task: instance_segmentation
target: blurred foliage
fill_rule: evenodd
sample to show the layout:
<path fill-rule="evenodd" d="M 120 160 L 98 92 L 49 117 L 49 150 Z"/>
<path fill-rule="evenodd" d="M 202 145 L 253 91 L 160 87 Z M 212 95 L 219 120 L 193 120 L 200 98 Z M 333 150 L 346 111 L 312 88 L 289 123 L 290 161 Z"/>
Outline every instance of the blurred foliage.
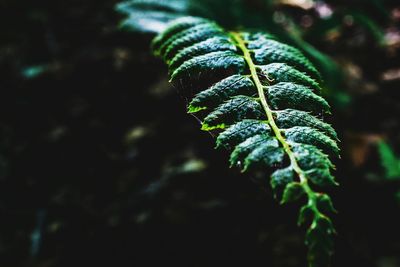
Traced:
<path fill-rule="evenodd" d="M 386 178 L 390 180 L 396 179 L 400 179 L 400 158 L 397 158 L 392 149 L 386 142 L 382 141 L 381 140 L 378 144 L 378 149 L 381 159 L 384 170 L 385 170 Z"/>
<path fill-rule="evenodd" d="M 155 266 L 161 258 L 165 265 L 186 266 L 219 266 L 231 265 L 289 267 L 305 263 L 301 234 L 294 223 L 296 207 L 282 208 L 272 201 L 266 181 L 261 180 L 265 190 L 226 166 L 224 152 L 214 151 L 212 138 L 198 130 L 199 123 L 185 114 L 185 99 L 180 99 L 166 81 L 166 71 L 162 64 L 151 57 L 149 49 L 150 35 L 120 32 L 118 25 L 124 18 L 115 11 L 116 0 L 50 1 L 0 1 L 0 163 L 0 266 Z M 331 194 L 339 212 L 337 218 L 338 232 L 334 266 L 400 267 L 400 224 L 399 205 L 392 199 L 398 190 L 397 183 L 376 183 L 367 178 L 373 174 L 384 177 L 381 160 L 375 146 L 377 138 L 384 136 L 395 152 L 400 145 L 400 98 L 398 92 L 400 85 L 400 7 L 397 0 L 391 1 L 281 1 L 243 0 L 246 16 L 236 15 L 240 19 L 234 24 L 255 28 L 261 23 L 263 29 L 273 32 L 293 43 L 299 37 L 317 51 L 329 56 L 338 67 L 343 79 L 331 78 L 340 85 L 332 87 L 332 94 L 343 90 L 346 105 L 339 105 L 341 101 L 332 101 L 335 117 L 326 118 L 338 129 L 343 153 L 342 160 L 336 162 L 340 191 Z M 352 17 L 351 10 L 361 13 L 383 33 L 384 43 L 380 42 L 369 28 Z M 211 1 L 230 9 L 236 9 L 225 1 Z M 292 36 L 293 24 L 299 31 Z"/>
<path fill-rule="evenodd" d="M 377 144 L 381 162 L 382 162 L 382 166 L 385 172 L 385 174 L 384 179 L 394 184 L 392 185 L 397 188 L 397 192 L 395 193 L 395 197 L 398 201 L 400 203 L 400 167 L 400 158 L 398 158 L 392 148 L 385 141 L 381 140 Z M 398 185 L 396 187 L 395 181 Z"/>

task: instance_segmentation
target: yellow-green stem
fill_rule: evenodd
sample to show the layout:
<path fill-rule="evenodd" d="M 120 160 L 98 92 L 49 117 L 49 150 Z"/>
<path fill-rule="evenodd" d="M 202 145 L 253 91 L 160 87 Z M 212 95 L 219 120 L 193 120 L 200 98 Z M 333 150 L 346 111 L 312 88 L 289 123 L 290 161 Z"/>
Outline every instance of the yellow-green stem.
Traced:
<path fill-rule="evenodd" d="M 292 169 L 296 172 L 300 180 L 302 186 L 308 197 L 309 203 L 313 210 L 316 217 L 323 216 L 318 210 L 316 203 L 316 194 L 310 187 L 308 183 L 308 179 L 304 171 L 300 167 L 294 154 L 290 146 L 286 140 L 283 136 L 280 129 L 276 124 L 272 111 L 268 104 L 265 94 L 264 89 L 265 86 L 261 83 L 257 72 L 257 68 L 246 45 L 246 41 L 242 37 L 240 33 L 235 32 L 231 32 L 231 37 L 241 51 L 250 71 L 252 79 L 257 89 L 259 98 L 268 119 L 268 123 L 275 135 L 275 136 L 282 146 L 289 158 Z"/>

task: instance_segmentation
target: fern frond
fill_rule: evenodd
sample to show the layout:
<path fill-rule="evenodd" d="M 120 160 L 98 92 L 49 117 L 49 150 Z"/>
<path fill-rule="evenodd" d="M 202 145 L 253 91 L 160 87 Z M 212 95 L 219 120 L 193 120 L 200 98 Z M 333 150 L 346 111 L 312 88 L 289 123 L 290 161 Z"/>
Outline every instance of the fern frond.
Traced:
<path fill-rule="evenodd" d="M 396 179 L 400 178 L 400 160 L 395 154 L 393 150 L 389 145 L 389 144 L 382 140 L 382 141 L 378 142 L 378 151 L 380 155 L 382 165 L 385 170 L 387 179 Z"/>
<path fill-rule="evenodd" d="M 320 96 L 313 93 L 308 87 L 302 85 L 291 83 L 285 82 L 281 82 L 274 85 L 269 86 L 265 89 L 267 90 L 266 94 L 268 95 L 270 104 L 273 109 L 282 109 L 291 108 L 298 109 L 311 112 L 317 115 L 322 111 L 324 113 L 329 113 L 330 107 L 326 100 Z"/>
<path fill-rule="evenodd" d="M 333 236 L 335 232 L 329 214 L 335 211 L 330 198 L 327 194 L 318 192 L 314 188 L 337 184 L 330 171 L 334 167 L 327 155 L 338 157 L 337 135 L 333 127 L 319 119 L 321 115 L 330 112 L 329 104 L 319 95 L 321 90 L 320 75 L 313 65 L 299 50 L 275 40 L 271 35 L 265 33 L 227 32 L 210 20 L 187 17 L 172 22 L 166 30 L 153 40 L 153 52 L 168 64 L 171 82 L 185 89 L 192 99 L 188 108 L 188 113 L 194 113 L 202 119 L 202 129 L 208 131 L 212 130 L 219 133 L 216 142 L 218 148 L 222 147 L 231 151 L 230 162 L 232 166 L 239 166 L 244 172 L 254 169 L 262 169 L 271 174 L 270 183 L 275 194 L 284 203 L 303 199 L 307 200 L 300 210 L 299 224 L 308 226 L 306 240 L 309 250 L 309 265 L 313 267 L 326 267 L 333 252 Z"/>

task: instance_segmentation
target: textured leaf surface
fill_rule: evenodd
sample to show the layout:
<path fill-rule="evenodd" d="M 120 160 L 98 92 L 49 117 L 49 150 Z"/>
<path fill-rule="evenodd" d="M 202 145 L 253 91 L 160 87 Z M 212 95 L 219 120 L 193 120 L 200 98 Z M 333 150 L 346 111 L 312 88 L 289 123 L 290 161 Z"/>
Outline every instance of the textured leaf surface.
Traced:
<path fill-rule="evenodd" d="M 310 61 L 303 56 L 300 51 L 296 51 L 293 49 L 289 54 L 288 50 L 287 45 L 275 41 L 271 41 L 267 44 L 258 49 L 253 50 L 254 54 L 254 62 L 260 65 L 265 65 L 271 63 L 284 63 L 291 66 L 295 67 L 299 70 L 306 73 L 315 79 L 320 79 L 318 72 L 315 68 Z"/>
<path fill-rule="evenodd" d="M 291 128 L 297 126 L 304 126 L 314 128 L 324 133 L 335 140 L 338 140 L 337 135 L 334 129 L 330 125 L 311 115 L 310 113 L 299 110 L 289 109 L 281 110 L 274 112 L 276 116 L 276 122 L 279 127 L 283 129 Z"/>
<path fill-rule="evenodd" d="M 203 124 L 203 128 L 208 131 L 210 127 L 215 127 L 218 125 L 230 125 L 245 119 L 260 119 L 260 120 L 264 118 L 264 114 L 262 110 L 261 104 L 256 100 L 252 98 L 245 96 L 236 96 L 227 101 L 223 104 L 219 106 L 213 111 L 205 117 Z"/>
<path fill-rule="evenodd" d="M 185 62 L 176 69 L 171 75 L 171 81 L 173 82 L 183 78 L 188 78 L 192 82 L 196 82 L 196 79 L 200 79 L 202 75 L 211 74 L 216 71 L 222 71 L 227 74 L 239 73 L 243 72 L 245 66 L 245 62 L 243 58 L 232 52 L 228 51 L 217 52 L 213 52 L 195 57 Z"/>
<path fill-rule="evenodd" d="M 181 51 L 175 55 L 173 57 L 169 62 L 170 68 L 173 71 L 183 63 L 191 58 L 207 53 L 221 51 L 229 51 L 236 52 L 236 47 L 228 41 L 230 40 L 223 36 L 215 36 L 185 48 Z"/>
<path fill-rule="evenodd" d="M 192 100 L 189 105 L 188 109 L 190 113 L 194 113 L 200 110 L 214 108 L 219 105 L 228 100 L 232 97 L 239 95 L 245 95 L 249 96 L 254 93 L 254 84 L 250 78 L 242 75 L 233 75 L 218 82 L 212 86 L 210 88 L 198 93 Z"/>
<path fill-rule="evenodd" d="M 271 186 L 275 193 L 276 194 L 285 189 L 286 185 L 287 185 L 295 180 L 295 173 L 291 167 L 287 167 L 285 168 L 277 169 L 271 176 Z"/>
<path fill-rule="evenodd" d="M 152 42 L 155 54 L 163 58 L 168 65 L 172 83 L 183 88 L 191 100 L 188 107 L 188 113 L 195 113 L 202 121 L 202 130 L 217 132 L 217 147 L 231 150 L 230 160 L 231 166 L 237 166 L 243 171 L 257 171 L 264 170 L 266 174 L 271 174 L 270 183 L 276 197 L 282 197 L 281 202 L 285 203 L 307 198 L 306 204 L 300 209 L 299 224 L 308 226 L 306 241 L 309 248 L 309 257 L 310 266 L 326 267 L 333 248 L 332 237 L 334 230 L 328 214 L 335 211 L 328 195 L 314 191 L 313 186 L 337 185 L 331 173 L 333 165 L 327 155 L 338 156 L 337 136 L 332 126 L 322 121 L 321 115 L 331 112 L 329 105 L 319 94 L 321 89 L 319 73 L 311 63 L 299 50 L 278 41 L 267 33 L 227 32 L 211 21 L 194 18 L 182 18 L 171 23 L 169 27 Z"/>
<path fill-rule="evenodd" d="M 258 120 L 245 119 L 233 125 L 220 134 L 217 139 L 217 147 L 224 147 L 231 150 L 234 146 L 243 142 L 247 139 L 256 135 L 261 134 L 266 134 L 270 133 L 270 128 L 268 124 L 262 121 Z"/>
<path fill-rule="evenodd" d="M 339 149 L 335 141 L 321 132 L 314 128 L 307 127 L 296 126 L 285 130 L 285 135 L 287 140 L 299 143 L 312 145 L 320 148 L 324 151 L 329 154 L 335 155 L 339 155 Z"/>
<path fill-rule="evenodd" d="M 295 182 L 291 182 L 287 184 L 284 191 L 282 199 L 282 203 L 286 203 L 295 201 L 299 199 L 306 194 L 306 193 L 303 187 L 300 183 Z"/>
<path fill-rule="evenodd" d="M 268 94 L 270 103 L 272 108 L 277 109 L 283 109 L 290 108 L 302 110 L 312 112 L 315 116 L 322 112 L 329 112 L 330 108 L 329 104 L 320 96 L 312 92 L 310 88 L 298 84 L 287 82 L 281 82 L 274 85 L 266 87 L 267 93 Z"/>
<path fill-rule="evenodd" d="M 290 82 L 295 83 L 306 86 L 312 89 L 314 92 L 319 93 L 321 92 L 321 88 L 317 81 L 312 78 L 306 74 L 296 69 L 290 65 L 283 63 L 270 63 L 272 64 L 258 66 L 260 67 L 262 73 L 275 83 L 282 82 Z"/>

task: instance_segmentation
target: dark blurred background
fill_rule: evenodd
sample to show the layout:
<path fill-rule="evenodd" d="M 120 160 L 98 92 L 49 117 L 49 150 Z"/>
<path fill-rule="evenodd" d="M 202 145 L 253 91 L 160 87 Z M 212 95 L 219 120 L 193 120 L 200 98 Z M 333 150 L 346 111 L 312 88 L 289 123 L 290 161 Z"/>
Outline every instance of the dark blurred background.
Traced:
<path fill-rule="evenodd" d="M 151 55 L 149 46 L 152 34 L 121 31 L 118 26 L 123 16 L 115 11 L 116 1 L 1 1 L 0 6 L 0 267 L 21 266 L 49 267 L 58 266 L 158 266 L 159 262 L 167 266 L 272 266 L 277 267 L 306 266 L 306 248 L 303 243 L 304 229 L 296 227 L 297 205 L 280 206 L 272 197 L 266 176 L 261 186 L 248 176 L 228 167 L 226 151 L 214 150 L 214 139 L 209 133 L 200 131 L 199 121 L 186 114 L 186 99 L 168 84 L 165 66 Z M 310 56 L 321 69 L 327 82 L 325 93 L 333 108 L 333 116 L 326 119 L 337 129 L 341 139 L 342 157 L 336 164 L 335 174 L 341 186 L 329 191 L 339 213 L 333 217 L 338 232 L 333 266 L 400 267 L 400 123 L 400 3 L 396 1 L 243 1 L 242 5 L 275 23 L 265 27 L 281 29 Z"/>

